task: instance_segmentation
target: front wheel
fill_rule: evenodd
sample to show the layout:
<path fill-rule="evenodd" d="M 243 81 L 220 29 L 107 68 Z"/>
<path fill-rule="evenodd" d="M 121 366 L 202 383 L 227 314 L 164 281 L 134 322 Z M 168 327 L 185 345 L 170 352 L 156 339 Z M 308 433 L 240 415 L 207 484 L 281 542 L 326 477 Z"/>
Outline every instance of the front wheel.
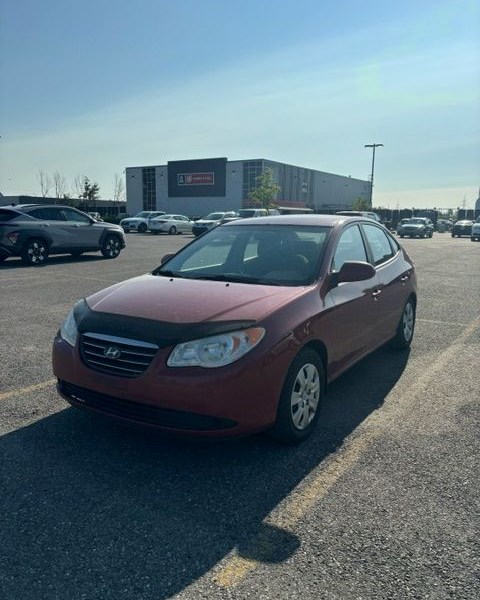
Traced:
<path fill-rule="evenodd" d="M 120 254 L 121 248 L 121 244 L 118 236 L 114 235 L 108 235 L 105 240 L 101 248 L 101 252 L 104 258 L 112 259 L 116 258 Z"/>
<path fill-rule="evenodd" d="M 22 253 L 22 259 L 24 263 L 30 266 L 40 266 L 44 264 L 48 259 L 49 251 L 48 246 L 44 240 L 40 239 L 32 239 L 27 242 L 23 248 Z"/>
<path fill-rule="evenodd" d="M 142 223 L 140 223 L 137 228 L 137 231 L 140 233 L 146 233 L 147 229 L 147 228 L 146 224 Z"/>
<path fill-rule="evenodd" d="M 319 417 L 320 407 L 325 387 L 325 378 L 323 364 L 318 354 L 312 348 L 305 348 L 294 359 L 289 369 L 280 397 L 275 424 L 269 433 L 275 440 L 288 444 L 297 444 L 306 439 L 312 432 Z"/>
<path fill-rule="evenodd" d="M 398 325 L 395 337 L 391 340 L 390 345 L 393 349 L 402 350 L 407 349 L 410 345 L 412 341 L 415 327 L 416 307 L 413 299 L 409 298 L 404 308 L 402 316 Z"/>
<path fill-rule="evenodd" d="M 171 235 L 175 235 L 177 231 L 176 227 L 172 225 L 169 229 L 168 233 Z"/>

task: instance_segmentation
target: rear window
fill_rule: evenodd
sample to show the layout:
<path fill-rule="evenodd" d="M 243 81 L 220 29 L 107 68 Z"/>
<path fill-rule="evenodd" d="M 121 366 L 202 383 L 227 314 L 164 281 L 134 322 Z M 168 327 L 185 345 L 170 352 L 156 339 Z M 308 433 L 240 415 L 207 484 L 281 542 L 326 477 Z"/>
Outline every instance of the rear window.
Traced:
<path fill-rule="evenodd" d="M 0 209 L 0 222 L 7 222 L 13 219 L 18 216 L 19 216 L 19 213 L 9 210 L 4 210 Z"/>

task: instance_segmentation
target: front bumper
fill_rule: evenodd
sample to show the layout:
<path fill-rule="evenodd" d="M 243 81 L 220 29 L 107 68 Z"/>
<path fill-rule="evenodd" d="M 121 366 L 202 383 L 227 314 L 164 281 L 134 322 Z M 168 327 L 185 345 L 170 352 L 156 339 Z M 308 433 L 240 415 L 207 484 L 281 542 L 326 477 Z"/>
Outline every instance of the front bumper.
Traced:
<path fill-rule="evenodd" d="M 247 356 L 229 366 L 216 369 L 184 368 L 168 368 L 165 363 L 172 348 L 160 349 L 149 367 L 141 376 L 131 379 L 101 373 L 88 368 L 81 359 L 77 348 L 72 348 L 57 335 L 53 348 L 53 371 L 58 380 L 58 392 L 73 406 L 91 410 L 108 417 L 135 425 L 183 435 L 193 435 L 203 437 L 235 437 L 253 433 L 269 428 L 275 421 L 278 401 L 283 383 L 283 378 L 278 372 L 286 374 L 291 357 L 283 354 L 275 356 L 275 362 L 270 359 L 245 360 Z"/>

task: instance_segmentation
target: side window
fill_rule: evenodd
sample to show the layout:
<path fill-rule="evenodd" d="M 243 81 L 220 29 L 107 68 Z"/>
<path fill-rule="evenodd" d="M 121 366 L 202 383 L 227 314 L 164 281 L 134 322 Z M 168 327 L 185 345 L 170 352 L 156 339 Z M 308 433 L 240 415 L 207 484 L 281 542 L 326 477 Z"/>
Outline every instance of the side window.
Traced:
<path fill-rule="evenodd" d="M 353 225 L 343 231 L 340 238 L 333 258 L 332 269 L 336 271 L 339 271 L 343 264 L 348 261 L 356 261 L 367 262 L 367 257 L 365 248 L 361 234 L 358 225 Z"/>
<path fill-rule="evenodd" d="M 13 211 L 3 210 L 0 209 L 0 222 L 7 222 L 19 216 L 19 213 Z"/>
<path fill-rule="evenodd" d="M 393 257 L 394 252 L 384 231 L 378 227 L 371 225 L 363 224 L 362 226 L 366 236 L 367 240 L 372 252 L 374 265 L 378 265 L 383 263 Z"/>
<path fill-rule="evenodd" d="M 81 223 L 88 224 L 90 223 L 90 219 L 86 216 L 80 213 L 70 209 L 62 209 L 62 213 L 63 213 L 66 220 L 69 221 L 73 221 Z"/>
<path fill-rule="evenodd" d="M 64 221 L 64 219 L 61 211 L 57 208 L 48 207 L 50 208 L 46 208 L 42 209 L 42 218 L 46 220 L 63 221 Z"/>
<path fill-rule="evenodd" d="M 394 255 L 400 250 L 400 247 L 398 243 L 391 235 L 387 235 L 389 241 L 393 251 Z"/>
<path fill-rule="evenodd" d="M 36 218 L 34 219 L 44 220 L 45 218 L 44 213 L 45 209 L 39 208 L 37 209 L 35 209 L 28 212 L 29 216 Z"/>

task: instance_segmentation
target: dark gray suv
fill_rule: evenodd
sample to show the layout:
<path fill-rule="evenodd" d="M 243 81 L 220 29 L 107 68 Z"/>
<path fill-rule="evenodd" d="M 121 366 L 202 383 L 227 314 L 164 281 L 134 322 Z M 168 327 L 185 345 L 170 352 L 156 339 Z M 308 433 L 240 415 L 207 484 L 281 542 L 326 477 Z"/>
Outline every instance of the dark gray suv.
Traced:
<path fill-rule="evenodd" d="M 63 254 L 68 253 L 76 257 L 85 252 L 100 251 L 105 258 L 116 258 L 125 246 L 125 236 L 122 228 L 118 225 L 97 221 L 86 214 L 70 206 L 54 205 L 25 204 L 14 206 L 0 206 L 0 262 L 11 256 L 20 256 L 25 264 L 37 266 L 44 264 L 50 254 Z"/>

